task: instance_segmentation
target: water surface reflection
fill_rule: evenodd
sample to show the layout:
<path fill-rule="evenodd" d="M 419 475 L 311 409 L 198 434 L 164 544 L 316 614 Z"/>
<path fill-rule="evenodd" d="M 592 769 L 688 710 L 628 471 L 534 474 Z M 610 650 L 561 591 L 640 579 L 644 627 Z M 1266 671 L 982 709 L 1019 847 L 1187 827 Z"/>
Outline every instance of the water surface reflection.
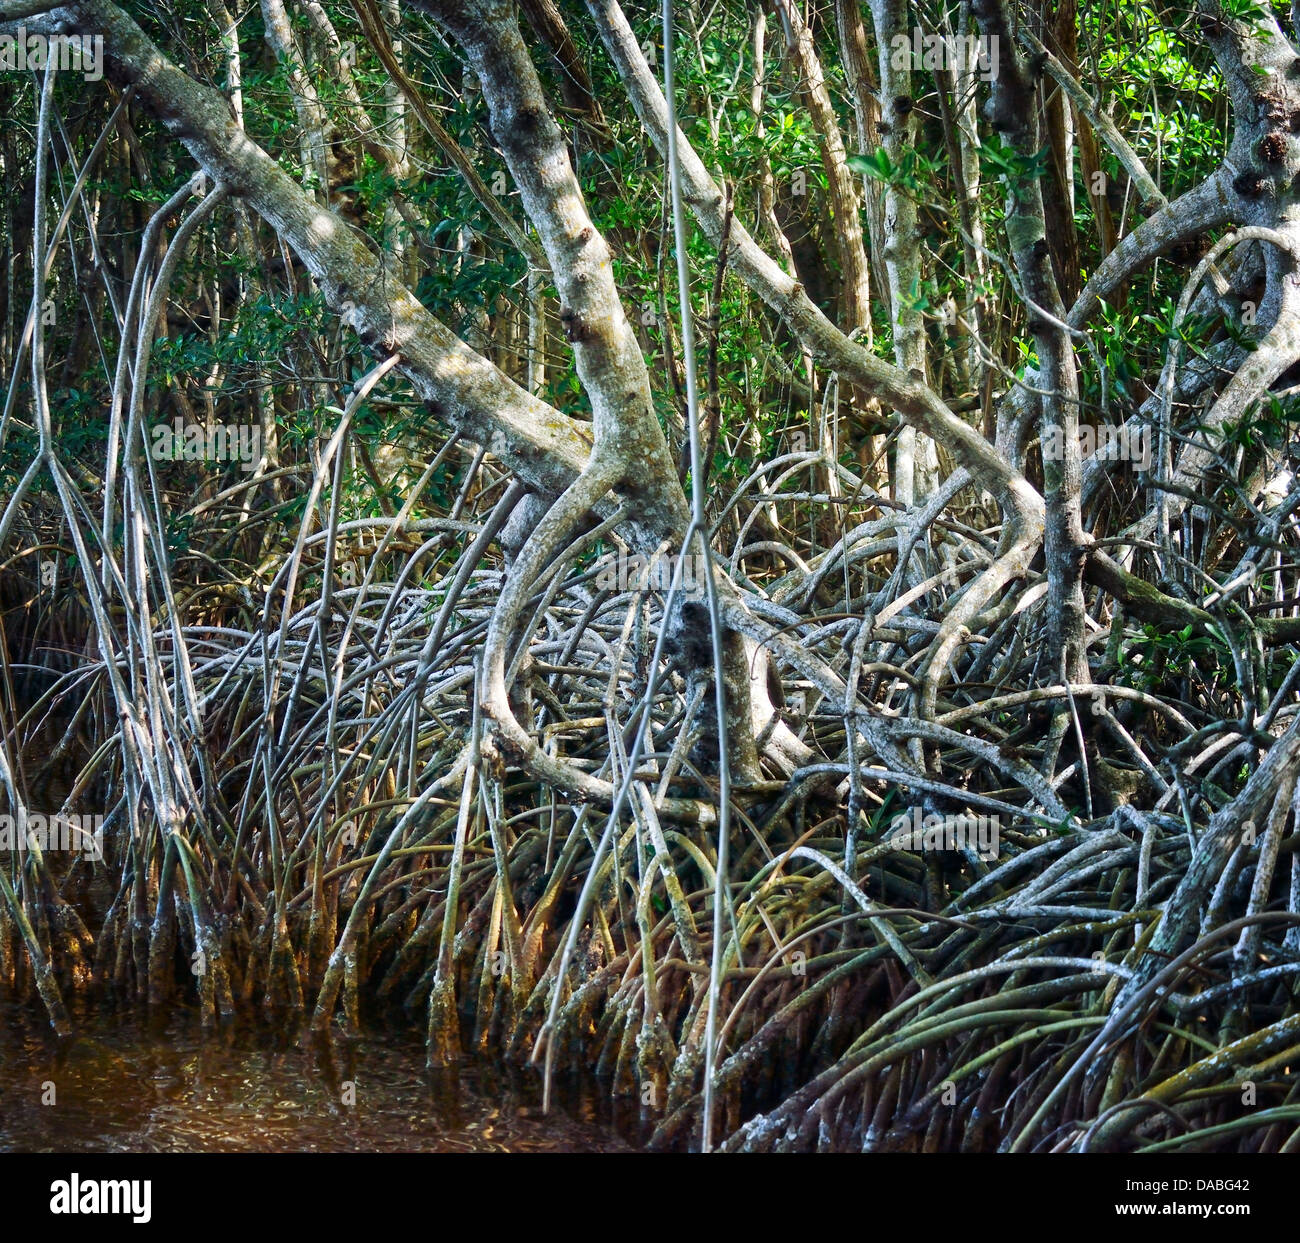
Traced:
<path fill-rule="evenodd" d="M 117 1152 L 627 1151 L 634 1124 L 620 1117 L 618 1130 L 599 1085 L 558 1084 L 552 1113 L 542 1114 L 537 1076 L 470 1061 L 451 1073 L 430 1078 L 424 1068 L 422 1044 L 410 1030 L 372 1031 L 357 1040 L 318 1040 L 304 1029 L 294 1032 L 267 1022 L 232 1024 L 215 1033 L 203 1033 L 194 1013 L 177 1009 L 155 1020 L 133 1013 L 75 1015 L 76 1036 L 59 1043 L 31 1008 L 0 1003 L 0 1151 Z"/>

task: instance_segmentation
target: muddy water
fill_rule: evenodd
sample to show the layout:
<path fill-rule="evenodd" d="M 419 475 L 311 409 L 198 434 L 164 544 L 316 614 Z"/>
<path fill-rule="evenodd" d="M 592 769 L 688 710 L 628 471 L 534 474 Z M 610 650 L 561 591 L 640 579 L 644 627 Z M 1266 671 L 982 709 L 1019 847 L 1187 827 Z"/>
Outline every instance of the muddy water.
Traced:
<path fill-rule="evenodd" d="M 196 1015 L 178 1010 L 153 1023 L 143 1016 L 84 1013 L 75 1016 L 77 1034 L 65 1043 L 55 1040 L 37 1012 L 0 1002 L 0 1152 L 277 1152 L 626 1151 L 637 1146 L 641 1133 L 632 1117 L 614 1117 L 598 1084 L 558 1084 L 551 1113 L 542 1114 L 537 1076 L 469 1061 L 452 1073 L 431 1078 L 424 1069 L 422 1046 L 411 1031 L 372 1031 L 359 1040 L 322 1042 L 260 1022 L 237 1024 L 216 1033 L 202 1033 Z"/>

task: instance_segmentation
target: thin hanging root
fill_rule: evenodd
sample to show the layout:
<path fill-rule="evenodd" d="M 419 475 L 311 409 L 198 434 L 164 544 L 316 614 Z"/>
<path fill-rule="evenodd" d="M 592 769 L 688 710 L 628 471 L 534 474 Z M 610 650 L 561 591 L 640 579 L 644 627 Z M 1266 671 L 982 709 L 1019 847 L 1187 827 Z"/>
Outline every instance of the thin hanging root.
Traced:
<path fill-rule="evenodd" d="M 4 873 L 0 870 L 0 894 L 12 914 L 24 944 L 34 973 L 36 987 L 52 1026 L 58 1035 L 64 1036 L 70 1033 L 71 1025 L 59 987 L 46 957 L 39 944 L 26 912 L 18 901 L 13 889 Z"/>
<path fill-rule="evenodd" d="M 479 699 L 476 693 L 473 700 L 470 740 L 456 825 L 452 857 L 449 868 L 441 940 L 437 957 L 437 970 L 429 999 L 427 1021 L 427 1058 L 430 1067 L 446 1067 L 458 1062 L 460 1045 L 459 1022 L 457 1013 L 453 954 L 471 803 L 474 798 L 479 756 Z M 473 685 L 478 686 L 477 666 Z"/>

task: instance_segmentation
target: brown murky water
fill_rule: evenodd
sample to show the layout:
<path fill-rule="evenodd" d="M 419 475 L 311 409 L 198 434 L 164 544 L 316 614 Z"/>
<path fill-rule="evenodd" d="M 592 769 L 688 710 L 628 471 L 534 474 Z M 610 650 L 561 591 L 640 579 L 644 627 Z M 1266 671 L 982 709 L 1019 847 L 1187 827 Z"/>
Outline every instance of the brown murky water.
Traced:
<path fill-rule="evenodd" d="M 81 1013 L 75 1017 L 77 1036 L 60 1043 L 33 1009 L 0 1002 L 0 1152 L 274 1152 L 629 1151 L 639 1133 L 634 1117 L 615 1118 L 598 1084 L 557 1083 L 550 1114 L 541 1113 L 539 1077 L 469 1061 L 452 1073 L 431 1078 L 425 1071 L 422 1046 L 412 1031 L 372 1031 L 357 1041 L 317 1041 L 308 1032 L 290 1033 L 265 1022 L 235 1024 L 215 1033 L 202 1034 L 196 1015 L 179 1009 L 155 1021 L 136 1014 Z"/>

